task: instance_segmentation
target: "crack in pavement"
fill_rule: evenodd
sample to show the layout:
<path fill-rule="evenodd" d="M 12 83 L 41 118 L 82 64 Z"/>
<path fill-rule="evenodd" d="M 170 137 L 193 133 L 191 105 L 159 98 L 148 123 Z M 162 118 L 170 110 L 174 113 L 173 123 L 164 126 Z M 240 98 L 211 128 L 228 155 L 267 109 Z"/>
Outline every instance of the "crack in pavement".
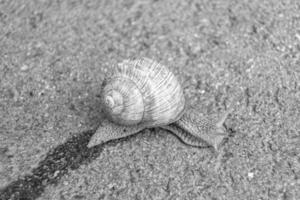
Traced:
<path fill-rule="evenodd" d="M 70 170 L 78 169 L 82 164 L 86 164 L 91 162 L 101 154 L 104 145 L 99 145 L 92 148 L 88 148 L 87 145 L 90 139 L 90 137 L 94 134 L 95 130 L 88 130 L 70 138 L 67 142 L 58 146 L 52 150 L 48 152 L 46 158 L 39 163 L 38 167 L 33 169 L 31 174 L 23 177 L 11 183 L 3 189 L 0 189 L 0 200 L 16 200 L 20 199 L 25 200 L 29 200 L 38 198 L 44 191 L 45 187 L 51 184 L 57 184 L 62 177 Z"/>

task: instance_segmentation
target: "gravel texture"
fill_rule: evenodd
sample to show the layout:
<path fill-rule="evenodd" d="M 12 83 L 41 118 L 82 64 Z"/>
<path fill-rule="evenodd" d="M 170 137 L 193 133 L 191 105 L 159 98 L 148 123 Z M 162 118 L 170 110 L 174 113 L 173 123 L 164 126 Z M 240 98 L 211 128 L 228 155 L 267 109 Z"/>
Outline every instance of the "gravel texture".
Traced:
<path fill-rule="evenodd" d="M 300 200 L 300 6 L 300 0 L 269 1 L 257 0 L 213 0 L 193 1 L 171 0 L 166 1 L 130 0 L 119 1 L 109 0 L 72 1 L 14 0 L 0 0 L 0 199 L 78 200 L 83 199 L 111 200 L 140 199 L 213 199 Z M 235 105 L 235 110 L 226 121 L 229 136 L 218 154 L 213 153 L 208 149 L 200 149 L 186 146 L 170 133 L 159 129 L 149 129 L 131 137 L 87 149 L 86 144 L 103 118 L 99 105 L 99 91 L 105 73 L 112 65 L 125 59 L 142 56 L 149 57 L 169 66 L 182 82 L 189 106 L 205 114 L 217 115 Z"/>

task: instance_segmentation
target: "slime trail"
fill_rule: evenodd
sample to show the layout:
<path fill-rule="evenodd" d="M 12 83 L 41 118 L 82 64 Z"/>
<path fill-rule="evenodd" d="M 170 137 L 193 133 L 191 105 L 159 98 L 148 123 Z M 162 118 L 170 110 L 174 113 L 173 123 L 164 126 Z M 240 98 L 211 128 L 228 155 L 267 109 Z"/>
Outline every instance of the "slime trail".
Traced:
<path fill-rule="evenodd" d="M 51 184 L 57 184 L 61 177 L 65 175 L 69 170 L 77 169 L 80 165 L 89 163 L 90 162 L 99 156 L 102 150 L 102 144 L 96 147 L 90 148 L 86 148 L 92 134 L 96 131 L 90 130 L 81 133 L 71 138 L 65 143 L 58 146 L 54 149 L 49 152 L 45 159 L 40 162 L 37 168 L 33 169 L 31 175 L 27 175 L 11 183 L 4 188 L 0 189 L 0 200 L 7 200 L 9 199 L 14 200 L 29 200 L 38 198 L 44 191 L 45 187 Z"/>

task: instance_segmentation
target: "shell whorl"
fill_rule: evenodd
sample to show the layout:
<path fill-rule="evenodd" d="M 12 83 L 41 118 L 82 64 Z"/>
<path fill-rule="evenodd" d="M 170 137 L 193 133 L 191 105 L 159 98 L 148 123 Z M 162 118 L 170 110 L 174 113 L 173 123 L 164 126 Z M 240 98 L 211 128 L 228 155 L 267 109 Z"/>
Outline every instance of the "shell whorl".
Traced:
<path fill-rule="evenodd" d="M 185 106 L 185 101 L 182 87 L 175 76 L 167 67 L 147 58 L 141 58 L 143 59 L 131 60 L 126 60 L 116 66 L 111 74 L 106 77 L 103 83 L 101 96 L 104 110 L 107 114 L 108 118 L 117 124 L 126 125 L 142 124 L 149 127 L 164 125 L 177 121 L 183 114 Z"/>
<path fill-rule="evenodd" d="M 143 99 L 142 95 L 139 90 L 134 83 L 130 80 L 126 78 L 122 77 L 114 77 L 109 80 L 103 86 L 101 98 L 104 105 L 103 107 L 107 117 L 112 121 L 119 124 L 126 125 L 132 125 L 140 123 L 143 117 L 144 109 Z"/>

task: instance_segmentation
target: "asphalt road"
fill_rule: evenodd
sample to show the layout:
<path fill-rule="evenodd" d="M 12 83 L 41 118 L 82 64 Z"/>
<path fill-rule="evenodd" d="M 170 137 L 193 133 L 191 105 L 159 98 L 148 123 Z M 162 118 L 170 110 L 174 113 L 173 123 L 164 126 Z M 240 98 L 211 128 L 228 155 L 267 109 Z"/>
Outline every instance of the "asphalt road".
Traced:
<path fill-rule="evenodd" d="M 111 0 L 95 1 L 56 1 L 0 0 L 0 199 L 38 199 L 43 200 L 114 199 L 213 199 L 300 200 L 300 4 L 299 0 L 275 1 L 235 1 L 231 0 L 183 1 L 179 0 L 159 1 L 115 1 Z M 105 73 L 116 63 L 124 59 L 145 56 L 169 66 L 182 83 L 189 106 L 207 115 L 217 115 L 235 105 L 235 109 L 226 121 L 229 134 L 219 153 L 215 154 L 208 149 L 200 149 L 187 146 L 171 134 L 160 129 L 149 129 L 130 137 L 100 145 L 90 149 L 85 146 L 104 117 L 100 107 L 99 91 Z"/>

